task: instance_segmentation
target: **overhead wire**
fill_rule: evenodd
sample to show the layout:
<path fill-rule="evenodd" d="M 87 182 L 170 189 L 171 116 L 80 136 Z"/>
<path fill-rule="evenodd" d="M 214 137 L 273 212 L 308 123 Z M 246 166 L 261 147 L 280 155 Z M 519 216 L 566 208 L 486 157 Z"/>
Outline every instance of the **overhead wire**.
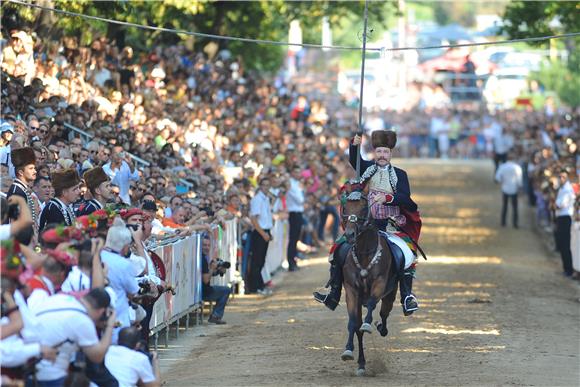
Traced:
<path fill-rule="evenodd" d="M 258 39 L 212 34 L 154 26 L 139 24 L 95 16 L 34 4 L 28 3 L 18 0 L 8 0 L 8 2 L 24 6 L 43 10 L 66 15 L 130 27 L 163 32 L 173 33 L 219 40 L 240 41 L 250 43 L 272 45 L 335 50 L 350 51 L 360 51 L 362 47 L 348 46 L 326 45 L 303 43 L 296 43 Z M 413 46 L 388 48 L 386 47 L 365 47 L 365 51 L 383 52 L 390 51 L 390 52 L 414 50 L 426 50 L 452 48 L 498 45 L 526 42 L 534 42 L 555 39 L 560 39 L 580 36 L 580 32 L 571 32 L 544 36 L 513 39 L 495 41 L 452 44 L 411 47 Z"/>

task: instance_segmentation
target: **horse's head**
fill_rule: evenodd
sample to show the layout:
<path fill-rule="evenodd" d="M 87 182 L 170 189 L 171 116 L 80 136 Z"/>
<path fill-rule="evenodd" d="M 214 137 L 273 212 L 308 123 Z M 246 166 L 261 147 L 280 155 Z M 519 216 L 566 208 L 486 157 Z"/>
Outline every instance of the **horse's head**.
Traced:
<path fill-rule="evenodd" d="M 372 223 L 370 217 L 370 211 L 367 198 L 361 191 L 354 191 L 344 197 L 342 205 L 342 213 L 341 215 L 345 224 L 345 235 L 348 243 L 353 244 L 357 236 Z"/>

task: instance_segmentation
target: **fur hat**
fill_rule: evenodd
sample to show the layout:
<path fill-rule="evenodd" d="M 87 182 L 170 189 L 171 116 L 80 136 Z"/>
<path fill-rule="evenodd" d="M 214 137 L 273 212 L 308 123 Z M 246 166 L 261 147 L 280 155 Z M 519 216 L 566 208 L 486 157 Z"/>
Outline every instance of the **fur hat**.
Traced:
<path fill-rule="evenodd" d="M 21 168 L 27 165 L 32 164 L 36 164 L 36 159 L 35 154 L 33 148 L 29 147 L 22 148 L 18 148 L 11 151 L 11 157 L 12 163 L 16 169 Z"/>
<path fill-rule="evenodd" d="M 391 130 L 377 130 L 372 132 L 371 137 L 371 141 L 373 148 L 386 147 L 391 149 L 395 147 L 397 140 L 397 136 L 395 131 Z"/>
<path fill-rule="evenodd" d="M 72 169 L 68 169 L 66 170 L 52 173 L 52 185 L 56 192 L 60 192 L 65 189 L 73 187 L 80 183 L 80 179 L 76 170 Z"/>
<path fill-rule="evenodd" d="M 84 179 L 87 187 L 91 192 L 95 189 L 99 187 L 102 183 L 110 180 L 108 176 L 104 171 L 102 167 L 96 167 L 86 171 L 83 175 L 83 179 Z"/>

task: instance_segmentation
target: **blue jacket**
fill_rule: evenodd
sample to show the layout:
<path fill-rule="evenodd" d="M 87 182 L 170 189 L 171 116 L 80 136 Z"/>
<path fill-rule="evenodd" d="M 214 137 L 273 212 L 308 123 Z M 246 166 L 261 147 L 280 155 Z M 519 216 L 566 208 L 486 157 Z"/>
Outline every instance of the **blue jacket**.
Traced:
<path fill-rule="evenodd" d="M 411 193 L 407 173 L 400 168 L 394 167 L 395 172 L 397 176 L 397 180 L 396 191 L 393 195 L 394 199 L 390 205 L 395 205 L 406 209 L 412 212 L 417 211 L 418 207 L 416 203 L 411 198 Z M 351 144 L 349 150 L 349 160 L 352 167 L 356 169 L 357 154 L 360 159 L 360 171 L 362 175 L 366 169 L 377 163 L 362 159 L 358 151 L 356 146 Z"/>

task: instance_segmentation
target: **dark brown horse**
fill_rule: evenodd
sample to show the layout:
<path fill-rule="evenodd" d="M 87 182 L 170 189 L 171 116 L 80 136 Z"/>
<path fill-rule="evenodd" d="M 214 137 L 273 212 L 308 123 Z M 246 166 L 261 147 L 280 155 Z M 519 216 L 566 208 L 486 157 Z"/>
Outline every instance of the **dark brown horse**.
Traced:
<path fill-rule="evenodd" d="M 386 242 L 373 223 L 370 213 L 368 200 L 362 192 L 351 192 L 343 206 L 343 217 L 346 222 L 345 233 L 348 243 L 353 247 L 349 249 L 343 268 L 344 284 L 349 319 L 348 328 L 349 334 L 345 350 L 341 356 L 342 360 L 354 360 L 354 334 L 356 333 L 359 345 L 358 368 L 357 375 L 364 375 L 366 360 L 365 362 L 363 343 L 363 334 L 372 332 L 373 311 L 381 300 L 380 316 L 382 320 L 376 324 L 379 332 L 383 337 L 388 334 L 387 319 L 392 309 L 397 290 L 397 272 L 391 252 Z M 363 322 L 362 313 L 363 305 L 368 309 Z"/>

